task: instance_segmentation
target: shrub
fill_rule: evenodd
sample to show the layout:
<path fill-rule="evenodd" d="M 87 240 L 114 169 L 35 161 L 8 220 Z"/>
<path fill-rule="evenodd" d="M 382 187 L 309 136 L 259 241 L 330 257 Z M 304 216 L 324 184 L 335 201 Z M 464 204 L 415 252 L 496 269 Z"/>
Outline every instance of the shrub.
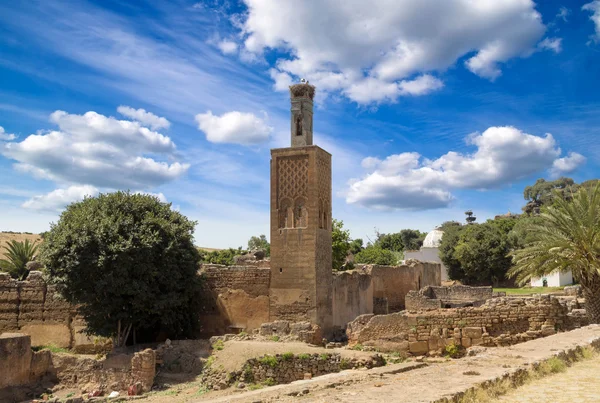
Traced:
<path fill-rule="evenodd" d="M 212 349 L 219 351 L 223 350 L 224 348 L 224 344 L 223 340 L 219 339 L 212 345 Z"/>
<path fill-rule="evenodd" d="M 287 352 L 282 354 L 282 358 L 287 361 L 293 359 L 294 357 L 294 353 L 290 352 Z"/>
<path fill-rule="evenodd" d="M 353 350 L 360 351 L 362 351 L 364 349 L 363 345 L 359 343 L 350 348 Z"/>
<path fill-rule="evenodd" d="M 277 366 L 278 365 L 278 361 L 276 357 L 271 355 L 265 355 L 258 360 L 260 364 L 267 365 L 273 368 Z"/>
<path fill-rule="evenodd" d="M 275 336 L 271 336 L 270 339 L 271 341 L 278 342 L 280 341 L 280 337 L 276 335 Z"/>
<path fill-rule="evenodd" d="M 355 262 L 365 264 L 390 265 L 394 265 L 398 262 L 396 257 L 392 251 L 372 246 L 369 246 L 358 253 L 355 257 Z"/>
<path fill-rule="evenodd" d="M 28 239 L 23 242 L 12 240 L 7 243 L 5 255 L 7 259 L 0 259 L 0 271 L 8 272 L 12 277 L 23 281 L 27 276 L 29 272 L 26 267 L 27 263 L 33 260 L 37 252 L 38 246 L 35 241 L 33 244 Z"/>
<path fill-rule="evenodd" d="M 172 209 L 170 204 L 160 202 L 155 196 L 116 192 L 88 198 L 68 206 L 57 223 L 52 225 L 40 247 L 41 260 L 45 265 L 51 279 L 68 302 L 79 306 L 79 312 L 85 319 L 87 333 L 113 338 L 113 346 L 124 346 L 132 329 L 145 331 L 146 340 L 152 340 L 159 331 L 170 338 L 193 337 L 198 329 L 199 279 L 198 274 L 199 254 L 193 243 L 194 222 Z M 141 338 L 142 332 L 138 332 L 138 342 Z"/>
<path fill-rule="evenodd" d="M 302 353 L 298 355 L 297 358 L 301 359 L 305 360 L 303 359 L 308 359 L 312 356 L 311 355 L 306 353 Z"/>
<path fill-rule="evenodd" d="M 451 343 L 446 345 L 444 351 L 445 355 L 446 355 L 452 358 L 459 358 L 463 356 L 464 354 L 464 349 L 462 346 L 455 343 Z"/>

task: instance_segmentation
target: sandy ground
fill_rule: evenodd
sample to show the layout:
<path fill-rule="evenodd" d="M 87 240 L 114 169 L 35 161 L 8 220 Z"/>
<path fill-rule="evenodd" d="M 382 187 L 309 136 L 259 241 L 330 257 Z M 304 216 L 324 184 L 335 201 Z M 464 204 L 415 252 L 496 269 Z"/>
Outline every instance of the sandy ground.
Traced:
<path fill-rule="evenodd" d="M 496 400 L 499 403 L 537 403 L 542 402 L 565 403 L 595 403 L 600 401 L 600 356 L 592 359 L 576 363 L 564 372 L 555 374 L 541 379 L 536 380 Z"/>
<path fill-rule="evenodd" d="M 581 329 L 531 341 L 510 347 L 486 349 L 476 356 L 445 362 L 430 363 L 424 367 L 401 373 L 390 373 L 391 366 L 364 371 L 346 371 L 336 374 L 332 374 L 306 381 L 298 381 L 288 385 L 281 385 L 260 390 L 247 392 L 233 396 L 217 396 L 210 393 L 203 395 L 192 401 L 231 402 L 349 402 L 394 402 L 401 401 L 406 403 L 429 402 L 454 395 L 487 380 L 492 380 L 502 376 L 508 372 L 529 366 L 533 362 L 550 358 L 558 352 L 579 346 L 589 345 L 592 340 L 600 340 L 600 325 L 592 325 Z M 584 400 L 573 399 L 569 402 Z M 546 401 L 542 399 L 529 401 Z"/>

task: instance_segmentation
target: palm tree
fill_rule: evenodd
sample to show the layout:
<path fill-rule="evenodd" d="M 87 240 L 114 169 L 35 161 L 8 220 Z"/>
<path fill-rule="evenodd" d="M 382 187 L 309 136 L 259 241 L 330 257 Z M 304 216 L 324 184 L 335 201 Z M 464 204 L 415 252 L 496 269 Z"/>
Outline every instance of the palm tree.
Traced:
<path fill-rule="evenodd" d="M 581 285 L 583 294 L 586 300 L 586 310 L 591 323 L 600 323 L 600 186 L 584 187 L 577 192 L 570 201 L 557 197 L 552 207 L 548 207 L 540 216 L 542 219 L 532 224 L 528 229 L 533 236 L 532 241 L 523 248 L 514 252 L 513 257 L 514 267 L 509 270 L 508 275 L 516 278 L 518 283 L 525 284 L 535 277 L 541 277 L 556 271 L 566 271 L 571 270 L 574 277 Z"/>
<path fill-rule="evenodd" d="M 0 260 L 0 270 L 8 272 L 13 278 L 17 278 L 22 280 L 28 275 L 27 264 L 28 262 L 33 261 L 38 248 L 37 242 L 32 243 L 28 240 L 21 242 L 14 240 L 7 242 L 5 257 L 8 258 Z"/>

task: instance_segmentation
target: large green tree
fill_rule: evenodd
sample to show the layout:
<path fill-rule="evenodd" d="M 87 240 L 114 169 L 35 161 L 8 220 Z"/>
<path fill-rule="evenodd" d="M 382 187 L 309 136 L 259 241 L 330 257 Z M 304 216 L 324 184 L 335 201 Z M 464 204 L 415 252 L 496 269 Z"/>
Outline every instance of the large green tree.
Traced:
<path fill-rule="evenodd" d="M 511 264 L 510 252 L 512 247 L 511 238 L 509 234 L 516 222 L 514 219 L 503 218 L 496 220 L 489 220 L 485 223 L 465 225 L 465 226 L 451 224 L 443 226 L 444 233 L 439 249 L 439 256 L 448 270 L 449 277 L 454 280 L 459 280 L 465 284 L 482 285 L 497 285 L 505 280 L 505 276 Z"/>
<path fill-rule="evenodd" d="M 27 263 L 33 260 L 37 252 L 38 246 L 36 242 L 31 243 L 27 238 L 24 242 L 13 240 L 9 241 L 5 247 L 6 248 L 5 255 L 6 259 L 0 259 L 0 271 L 8 272 L 12 277 L 23 281 L 28 275 Z"/>
<path fill-rule="evenodd" d="M 88 333 L 113 338 L 115 346 L 124 346 L 130 334 L 137 332 L 138 340 L 149 339 L 159 331 L 171 338 L 191 337 L 197 329 L 199 280 L 198 274 L 199 254 L 193 243 L 193 235 L 195 223 L 153 196 L 123 192 L 115 192 L 91 198 L 69 205 L 45 236 L 45 240 L 40 248 L 41 256 L 52 281 L 56 284 L 66 300 L 76 305 L 85 319 Z"/>
<path fill-rule="evenodd" d="M 542 178 L 538 179 L 534 185 L 528 186 L 524 189 L 524 199 L 527 200 L 527 204 L 523 207 L 523 211 L 528 214 L 538 214 L 543 206 L 550 206 L 557 200 L 571 200 L 573 194 L 579 189 L 580 185 L 576 184 L 572 178 L 562 177 L 553 181 L 547 181 Z"/>
<path fill-rule="evenodd" d="M 524 248 L 515 251 L 513 255 L 514 267 L 510 270 L 509 275 L 514 276 L 520 284 L 525 284 L 535 277 L 541 277 L 556 271 L 564 271 L 571 270 L 575 279 L 580 283 L 586 300 L 586 311 L 592 323 L 600 323 L 600 186 L 582 187 L 573 197 L 571 202 L 557 195 L 552 206 L 544 210 L 540 216 L 541 220 L 530 224 L 527 228 L 532 237 Z"/>

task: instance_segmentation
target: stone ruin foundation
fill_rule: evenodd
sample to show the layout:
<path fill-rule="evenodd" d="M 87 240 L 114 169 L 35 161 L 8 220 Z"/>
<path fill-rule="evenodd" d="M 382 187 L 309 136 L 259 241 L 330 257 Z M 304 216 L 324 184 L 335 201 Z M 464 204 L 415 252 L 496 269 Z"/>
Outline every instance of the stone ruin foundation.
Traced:
<path fill-rule="evenodd" d="M 49 350 L 33 351 L 31 347 L 31 339 L 29 335 L 14 333 L 5 333 L 0 336 L 0 401 L 20 401 L 37 396 L 59 384 L 61 388 L 76 388 L 82 392 L 102 391 L 105 395 L 114 390 L 127 395 L 130 389 L 140 394 L 151 390 L 156 372 L 156 354 L 154 350 L 148 349 L 132 354 L 109 355 L 104 359 L 95 359 L 87 356 L 64 353 L 54 353 Z"/>
<path fill-rule="evenodd" d="M 407 293 L 405 301 L 405 308 L 410 311 L 414 311 L 430 309 L 453 308 L 472 306 L 478 307 L 482 305 L 494 296 L 493 289 L 491 286 L 475 287 L 460 285 L 449 286 L 451 287 L 432 286 L 428 286 L 416 291 L 412 290 Z"/>
<path fill-rule="evenodd" d="M 447 309 L 425 310 L 413 312 L 406 311 L 385 315 L 363 315 L 348 324 L 347 334 L 350 345 L 360 344 L 373 347 L 383 351 L 397 351 L 412 355 L 440 355 L 447 345 L 453 344 L 467 348 L 474 345 L 489 346 L 506 346 L 554 334 L 558 331 L 571 330 L 588 324 L 587 317 L 574 313 L 569 313 L 569 308 L 557 298 L 547 295 L 542 295 L 530 298 L 508 298 L 504 297 L 489 299 L 482 306 Z"/>

